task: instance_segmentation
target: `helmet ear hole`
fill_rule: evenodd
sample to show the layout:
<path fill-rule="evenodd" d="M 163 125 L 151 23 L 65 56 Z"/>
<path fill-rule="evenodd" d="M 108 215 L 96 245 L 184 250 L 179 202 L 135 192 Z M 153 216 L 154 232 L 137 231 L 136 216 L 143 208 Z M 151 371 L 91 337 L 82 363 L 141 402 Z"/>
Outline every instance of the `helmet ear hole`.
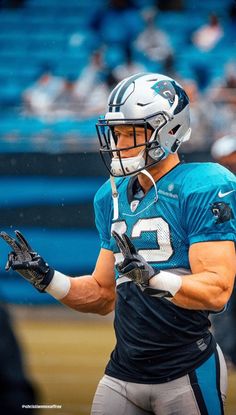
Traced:
<path fill-rule="evenodd" d="M 179 130 L 180 126 L 180 124 L 178 124 L 168 132 L 168 134 L 173 135 L 175 135 L 178 130 Z"/>

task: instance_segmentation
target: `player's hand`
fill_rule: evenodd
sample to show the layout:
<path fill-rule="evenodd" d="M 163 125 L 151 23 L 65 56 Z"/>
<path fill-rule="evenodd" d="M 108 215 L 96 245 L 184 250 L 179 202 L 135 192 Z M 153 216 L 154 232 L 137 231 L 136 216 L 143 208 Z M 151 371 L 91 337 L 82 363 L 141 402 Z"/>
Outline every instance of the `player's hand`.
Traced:
<path fill-rule="evenodd" d="M 121 276 L 125 276 L 129 278 L 136 284 L 143 288 L 148 287 L 150 279 L 155 275 L 159 273 L 159 271 L 155 271 L 145 260 L 141 255 L 139 255 L 136 249 L 126 234 L 119 235 L 117 232 L 113 231 L 112 234 L 119 248 L 121 253 L 123 254 L 124 260 L 116 265 L 116 267 L 120 275 Z"/>
<path fill-rule="evenodd" d="M 43 258 L 39 255 L 32 249 L 27 241 L 20 232 L 15 230 L 16 239 L 12 238 L 11 236 L 4 232 L 0 232 L 0 235 L 5 242 L 13 249 L 8 255 L 8 260 L 5 268 L 7 271 L 11 269 L 16 271 L 33 285 L 37 289 L 43 293 L 51 281 L 54 274 L 54 270 L 45 262 Z"/>

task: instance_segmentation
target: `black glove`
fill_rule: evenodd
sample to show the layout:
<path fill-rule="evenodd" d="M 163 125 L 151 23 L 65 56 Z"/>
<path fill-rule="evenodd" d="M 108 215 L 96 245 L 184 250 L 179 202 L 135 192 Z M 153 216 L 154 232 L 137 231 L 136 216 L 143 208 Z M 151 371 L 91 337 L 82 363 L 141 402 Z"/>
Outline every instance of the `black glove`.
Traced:
<path fill-rule="evenodd" d="M 145 260 L 141 255 L 139 255 L 136 249 L 126 234 L 119 235 L 117 232 L 113 231 L 112 234 L 120 250 L 124 257 L 123 261 L 116 265 L 116 267 L 120 275 L 125 276 L 131 279 L 134 283 L 143 288 L 148 287 L 150 279 L 155 275 L 159 273 L 159 271 L 155 271 Z"/>
<path fill-rule="evenodd" d="M 26 240 L 20 232 L 16 230 L 15 233 L 17 238 L 15 239 L 11 237 L 11 236 L 4 232 L 0 232 L 0 236 L 9 244 L 13 251 L 8 254 L 8 260 L 5 268 L 7 271 L 11 268 L 16 271 L 33 285 L 39 292 L 44 292 L 47 287 L 51 281 L 54 274 L 54 270 L 48 266 L 48 265 L 41 256 L 34 252 Z"/>

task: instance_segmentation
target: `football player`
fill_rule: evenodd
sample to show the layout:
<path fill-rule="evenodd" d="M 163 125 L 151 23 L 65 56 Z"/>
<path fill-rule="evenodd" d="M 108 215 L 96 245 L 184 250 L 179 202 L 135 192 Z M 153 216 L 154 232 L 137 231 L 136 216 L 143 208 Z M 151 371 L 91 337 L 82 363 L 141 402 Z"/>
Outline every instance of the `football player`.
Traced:
<path fill-rule="evenodd" d="M 96 223 L 101 241 L 101 250 L 93 274 L 79 277 L 69 277 L 53 269 L 29 245 L 20 232 L 16 230 L 16 239 L 2 231 L 1 235 L 13 249 L 9 255 L 6 269 L 12 268 L 28 280 L 40 291 L 47 292 L 68 306 L 82 312 L 106 314 L 115 309 L 115 319 L 114 324 L 117 342 L 94 397 L 91 413 L 95 415 L 143 415 L 147 414 L 170 415 L 219 415 L 224 413 L 223 407 L 227 386 L 227 371 L 223 355 L 210 331 L 209 313 L 222 311 L 230 297 L 233 287 L 236 265 L 235 251 L 236 229 L 236 181 L 234 175 L 220 165 L 213 163 L 181 163 L 178 154 L 179 146 L 191 136 L 188 97 L 182 87 L 173 79 L 156 73 L 139 73 L 121 81 L 110 94 L 107 113 L 98 120 L 97 131 L 101 147 L 100 151 L 111 178 L 98 191 L 95 197 Z"/>

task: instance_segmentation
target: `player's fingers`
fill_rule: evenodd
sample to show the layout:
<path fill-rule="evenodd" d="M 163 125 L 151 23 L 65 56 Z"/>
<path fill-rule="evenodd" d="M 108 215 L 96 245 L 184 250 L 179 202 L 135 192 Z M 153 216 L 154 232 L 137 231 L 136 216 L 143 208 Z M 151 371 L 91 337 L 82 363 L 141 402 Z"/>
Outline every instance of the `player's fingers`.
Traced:
<path fill-rule="evenodd" d="M 32 249 L 28 242 L 19 230 L 15 230 L 16 237 L 17 237 L 20 243 L 20 244 L 24 251 L 32 251 Z"/>
<path fill-rule="evenodd" d="M 5 232 L 3 230 L 1 233 L 0 231 L 0 235 L 5 242 L 14 250 L 16 254 L 21 254 L 21 247 L 17 241 Z"/>
<path fill-rule="evenodd" d="M 117 233 L 116 231 L 112 231 L 112 235 L 116 241 L 118 248 L 119 246 L 120 252 L 124 255 L 122 256 L 127 256 L 127 252 L 126 247 L 123 240 L 122 236 Z"/>
<path fill-rule="evenodd" d="M 133 254 L 137 254 L 136 248 L 135 247 L 129 238 L 126 234 L 123 234 L 123 237 L 127 251 L 129 251 L 131 255 Z"/>

